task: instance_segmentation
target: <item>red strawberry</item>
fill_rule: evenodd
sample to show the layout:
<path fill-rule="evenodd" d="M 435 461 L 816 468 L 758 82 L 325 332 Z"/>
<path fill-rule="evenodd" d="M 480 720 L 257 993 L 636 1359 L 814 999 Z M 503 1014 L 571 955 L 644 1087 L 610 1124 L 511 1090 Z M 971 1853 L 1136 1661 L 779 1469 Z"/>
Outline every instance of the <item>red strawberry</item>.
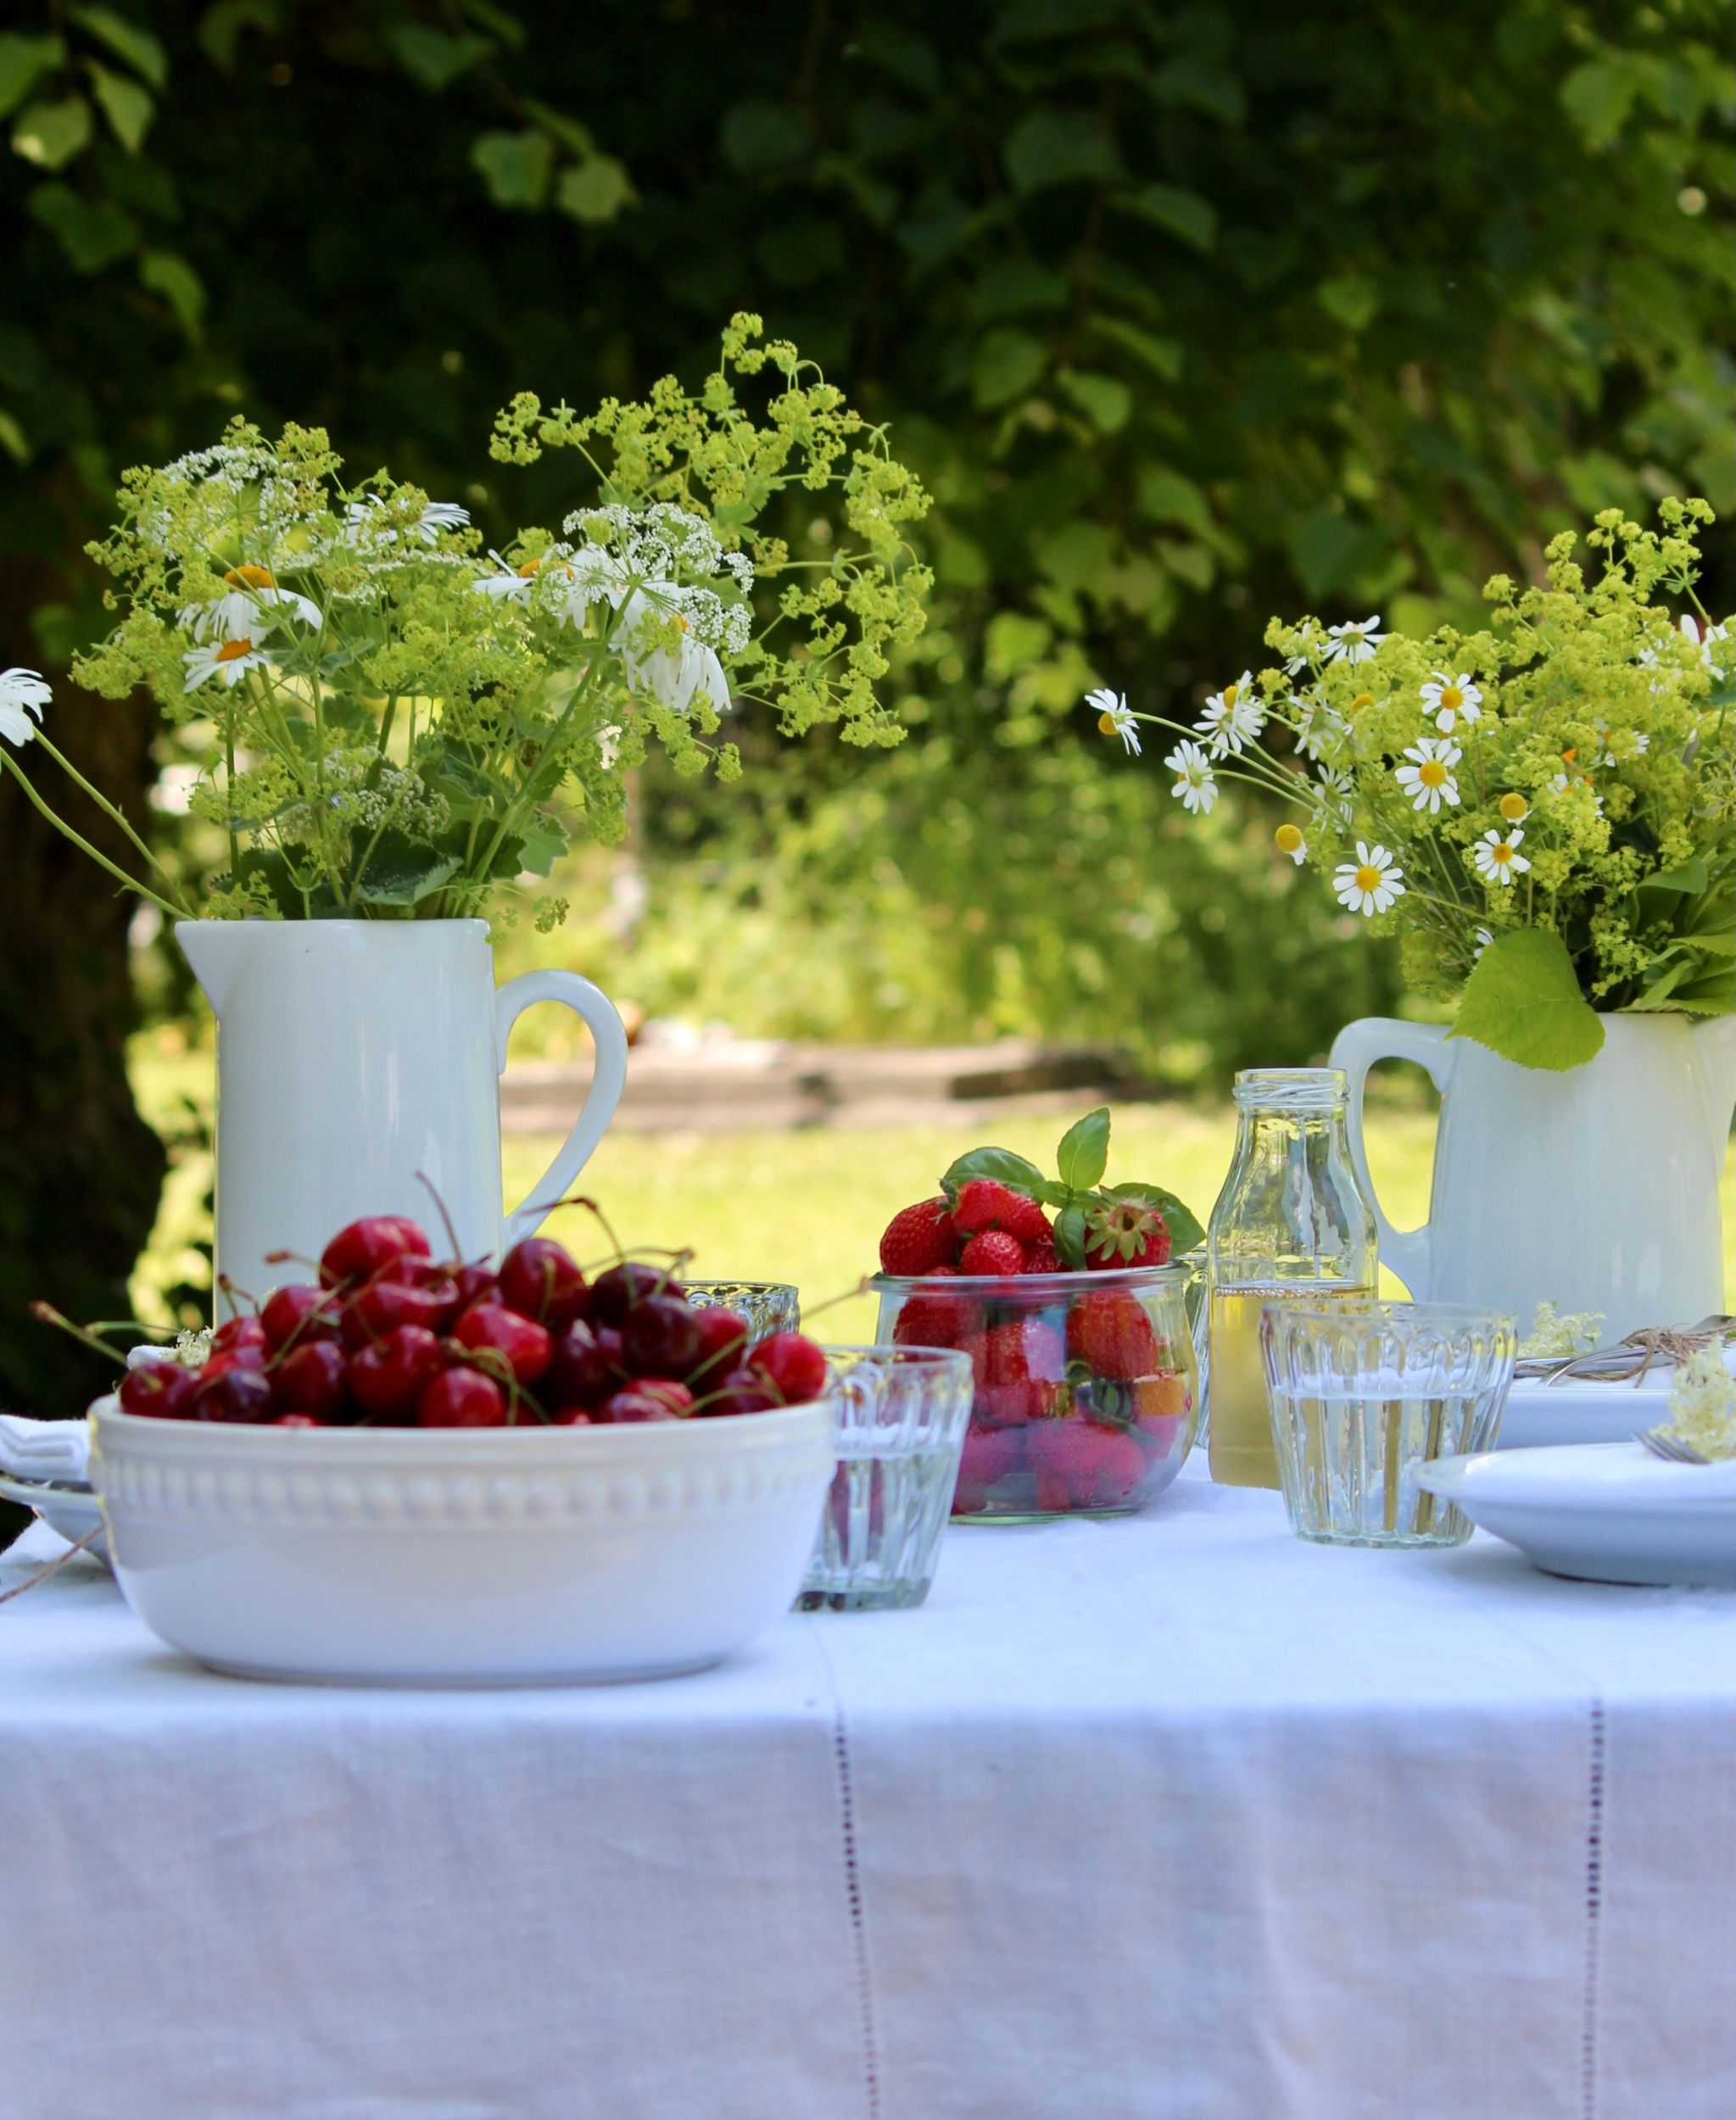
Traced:
<path fill-rule="evenodd" d="M 900 1276 L 921 1276 L 939 1267 L 956 1264 L 960 1241 L 942 1197 L 907 1207 L 894 1217 L 879 1241 L 879 1260 L 883 1272 Z"/>
<path fill-rule="evenodd" d="M 1019 1239 L 1005 1230 L 990 1230 L 973 1236 L 960 1254 L 960 1269 L 965 1275 L 1011 1276 L 1024 1271 L 1025 1254 Z"/>
<path fill-rule="evenodd" d="M 997 1229 L 1013 1236 L 1023 1245 L 1036 1242 L 1052 1234 L 1049 1219 L 1035 1201 L 994 1180 L 970 1180 L 962 1188 L 952 1213 L 954 1228 L 966 1236 Z"/>
<path fill-rule="evenodd" d="M 947 1347 L 957 1347 L 975 1328 L 980 1319 L 980 1307 L 968 1297 L 946 1292 L 946 1282 L 956 1277 L 951 1268 L 939 1268 L 923 1278 L 921 1287 L 912 1292 L 901 1306 L 893 1328 L 893 1341 L 899 1345 Z"/>
<path fill-rule="evenodd" d="M 988 1491 L 1001 1481 L 1025 1470 L 1025 1433 L 1021 1428 L 985 1430 L 973 1425 L 966 1435 L 952 1507 L 953 1515 L 980 1514 L 985 1506 Z"/>
<path fill-rule="evenodd" d="M 1035 1478 L 1036 1505 L 1043 1510 L 1112 1507 L 1122 1505 L 1135 1494 L 1145 1475 L 1146 1461 L 1139 1445 L 1125 1429 L 1106 1427 L 1092 1422 L 1067 1420 L 1035 1423 L 1025 1433 L 1026 1446 Z"/>
<path fill-rule="evenodd" d="M 1027 1275 L 1057 1272 L 1063 1270 L 1051 1236 L 1046 1236 L 1028 1247 L 1024 1270 Z"/>
<path fill-rule="evenodd" d="M 1155 1208 L 1130 1197 L 1095 1205 L 1086 1210 L 1086 1262 L 1088 1268 L 1103 1269 L 1162 1265 L 1169 1261 L 1171 1251 L 1170 1234 L 1164 1217 Z"/>
<path fill-rule="evenodd" d="M 1159 1343 L 1149 1318 L 1130 1290 L 1105 1287 L 1075 1297 L 1068 1314 L 1066 1349 L 1069 1358 L 1081 1362 L 1101 1376 L 1128 1380 L 1149 1375 L 1159 1366 Z"/>

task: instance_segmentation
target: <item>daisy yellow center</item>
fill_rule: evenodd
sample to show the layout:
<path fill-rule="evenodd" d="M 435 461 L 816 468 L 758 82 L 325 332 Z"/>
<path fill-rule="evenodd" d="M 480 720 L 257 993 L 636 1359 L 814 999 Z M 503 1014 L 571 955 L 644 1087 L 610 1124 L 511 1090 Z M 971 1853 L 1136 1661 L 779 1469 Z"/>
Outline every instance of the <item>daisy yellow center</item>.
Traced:
<path fill-rule="evenodd" d="M 1575 762 L 1577 758 L 1577 746 L 1566 750 L 1561 754 L 1564 762 L 1570 764 Z"/>
<path fill-rule="evenodd" d="M 1510 845 L 1505 842 L 1498 842 L 1491 851 L 1491 858 L 1496 865 L 1504 866 L 1510 862 L 1514 856 L 1514 850 Z"/>
<path fill-rule="evenodd" d="M 532 559 L 522 564 L 516 570 L 517 575 L 522 578 L 530 579 L 534 577 L 540 571 L 543 563 L 540 559 Z"/>
<path fill-rule="evenodd" d="M 1112 734 L 1115 733 L 1116 725 L 1114 718 L 1109 712 L 1106 711 L 1100 715 L 1097 725 L 1101 733 L 1107 734 Z"/>
<path fill-rule="evenodd" d="M 216 650 L 215 661 L 220 663 L 237 660 L 251 652 L 253 644 L 249 639 L 243 638 L 224 642 Z"/>
<path fill-rule="evenodd" d="M 1349 711 L 1353 713 L 1359 712 L 1375 704 L 1374 695 L 1370 693 L 1365 691 L 1359 694 L 1349 702 Z"/>
<path fill-rule="evenodd" d="M 1436 790 L 1444 786 L 1449 777 L 1445 764 L 1436 759 L 1430 759 L 1422 763 L 1419 769 L 1418 778 L 1422 785 Z"/>
<path fill-rule="evenodd" d="M 1225 687 L 1222 696 L 1225 709 L 1227 712 L 1234 710 L 1239 694 L 1239 686 L 1234 683 Z"/>
<path fill-rule="evenodd" d="M 1354 875 L 1355 885 L 1360 892 L 1373 893 L 1382 882 L 1382 872 L 1371 865 L 1364 864 L 1356 868 Z"/>
<path fill-rule="evenodd" d="M 1440 707 L 1444 711 L 1456 712 L 1463 707 L 1464 696 L 1460 688 L 1452 685 L 1442 687 L 1439 701 Z"/>
<path fill-rule="evenodd" d="M 1500 814 L 1510 822 L 1517 823 L 1522 820 L 1528 812 L 1528 805 L 1523 797 L 1516 793 L 1508 793 L 1500 798 L 1498 806 Z"/>
<path fill-rule="evenodd" d="M 275 579 L 270 571 L 262 567 L 248 565 L 228 570 L 224 576 L 225 582 L 233 587 L 246 587 L 257 589 L 276 587 Z"/>
<path fill-rule="evenodd" d="M 1292 855 L 1302 848 L 1304 838 L 1300 828 L 1292 823 L 1285 823 L 1277 828 L 1275 834 L 1275 842 L 1280 851 Z"/>

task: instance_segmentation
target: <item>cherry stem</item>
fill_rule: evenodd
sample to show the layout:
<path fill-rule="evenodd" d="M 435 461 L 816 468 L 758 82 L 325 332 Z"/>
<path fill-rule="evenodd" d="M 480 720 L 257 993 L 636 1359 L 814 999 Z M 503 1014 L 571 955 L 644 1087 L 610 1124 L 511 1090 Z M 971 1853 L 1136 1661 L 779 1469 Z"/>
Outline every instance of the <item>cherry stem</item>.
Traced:
<path fill-rule="evenodd" d="M 863 1275 L 854 1286 L 810 1308 L 804 1306 L 801 1314 L 801 1327 L 804 1331 L 812 1319 L 838 1305 L 873 1293 L 872 1279 Z"/>
<path fill-rule="evenodd" d="M 217 1276 L 217 1288 L 230 1302 L 232 1314 L 239 1316 L 242 1303 L 250 1305 L 256 1315 L 260 1307 L 258 1300 L 251 1292 L 240 1288 L 227 1274 L 224 1273 Z"/>
<path fill-rule="evenodd" d="M 124 1369 L 127 1366 L 126 1355 L 119 1352 L 93 1330 L 76 1325 L 46 1302 L 34 1301 L 29 1306 L 30 1314 L 38 1321 L 55 1327 L 83 1344 L 104 1355 Z"/>
<path fill-rule="evenodd" d="M 614 1227 L 595 1199 L 589 1196 L 568 1196 L 549 1204 L 535 1203 L 526 1211 L 544 1217 L 561 1207 L 573 1207 L 589 1211 L 598 1221 L 614 1249 L 614 1259 L 624 1260 L 628 1255 Z"/>
<path fill-rule="evenodd" d="M 442 1196 L 433 1182 L 424 1172 L 419 1170 L 415 1174 L 418 1182 L 427 1191 L 438 1211 L 451 1247 L 451 1256 L 455 1262 L 461 1258 L 461 1247 L 454 1223 Z"/>

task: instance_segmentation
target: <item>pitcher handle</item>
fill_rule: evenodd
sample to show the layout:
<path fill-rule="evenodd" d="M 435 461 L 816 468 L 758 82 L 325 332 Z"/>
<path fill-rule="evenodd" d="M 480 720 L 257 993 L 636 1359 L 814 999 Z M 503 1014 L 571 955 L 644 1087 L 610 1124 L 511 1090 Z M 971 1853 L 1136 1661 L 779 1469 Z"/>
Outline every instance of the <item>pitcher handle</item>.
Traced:
<path fill-rule="evenodd" d="M 1389 1018 L 1367 1018 L 1351 1023 L 1337 1035 L 1329 1057 L 1329 1065 L 1345 1070 L 1348 1085 L 1349 1144 L 1354 1169 L 1375 1211 L 1381 1263 L 1392 1268 L 1417 1302 L 1429 1300 L 1432 1281 L 1430 1223 L 1407 1232 L 1393 1228 L 1382 1208 L 1370 1175 L 1366 1156 L 1363 1120 L 1365 1084 L 1369 1068 L 1383 1059 L 1398 1058 L 1415 1062 L 1427 1072 L 1437 1091 L 1444 1094 L 1455 1058 L 1444 1029 Z"/>
<path fill-rule="evenodd" d="M 504 1073 L 511 1031 L 518 1017 L 527 1008 L 543 1001 L 557 1001 L 579 1014 L 591 1032 L 594 1052 L 592 1084 L 577 1121 L 557 1153 L 527 1198 L 505 1217 L 504 1241 L 506 1247 L 535 1231 L 596 1148 L 617 1107 L 625 1085 L 628 1063 L 628 1037 L 617 1010 L 600 988 L 579 975 L 556 970 L 539 970 L 520 974 L 496 990 L 497 1070 Z"/>

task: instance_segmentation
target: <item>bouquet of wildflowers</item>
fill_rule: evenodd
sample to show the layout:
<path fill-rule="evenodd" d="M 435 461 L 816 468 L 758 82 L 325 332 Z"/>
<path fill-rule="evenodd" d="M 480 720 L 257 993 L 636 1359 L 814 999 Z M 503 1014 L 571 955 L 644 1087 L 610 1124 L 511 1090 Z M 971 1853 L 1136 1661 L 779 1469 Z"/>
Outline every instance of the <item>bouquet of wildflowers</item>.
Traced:
<path fill-rule="evenodd" d="M 724 334 L 722 360 L 695 396 L 666 377 L 640 404 L 609 401 L 587 419 L 522 395 L 497 419 L 493 454 L 523 464 L 554 447 L 578 451 L 593 494 L 554 532 L 527 529 L 503 551 L 485 551 L 464 510 L 380 474 L 350 487 L 322 431 L 290 427 L 274 442 L 238 419 L 215 447 L 126 478 L 116 528 L 91 552 L 114 577 L 114 632 L 74 665 L 76 681 L 111 699 L 148 687 L 198 766 L 188 806 L 217 829 L 227 854 L 202 893 L 207 917 L 458 917 L 547 876 L 577 829 L 610 840 L 623 829 L 625 778 L 655 742 L 683 773 L 740 773 L 723 717 L 761 707 L 791 737 L 829 722 L 857 745 L 890 744 L 901 734 L 876 692 L 890 648 L 920 632 L 930 578 L 904 539 L 927 496 L 874 429 L 785 342 L 761 344 L 759 319 L 741 315 Z M 142 836 L 64 758 L 40 726 L 49 691 L 33 672 L 0 678 L 0 762 L 75 840 L 6 746 L 35 741 L 121 827 L 154 877 L 118 879 L 173 913 L 193 910 Z M 783 493 L 799 493 L 805 547 L 795 552 L 766 519 Z M 740 402 L 737 382 L 765 377 L 757 413 Z M 554 925 L 566 906 L 543 897 L 538 923 Z"/>
<path fill-rule="evenodd" d="M 1571 532 L 1550 543 L 1544 584 L 1521 590 L 1504 575 L 1487 584 L 1491 624 L 1471 634 L 1445 625 L 1421 640 L 1382 631 L 1380 618 L 1331 625 L 1273 620 L 1264 636 L 1282 666 L 1242 676 L 1209 699 L 1193 729 L 1135 710 L 1107 689 L 1089 696 L 1102 727 L 1137 752 L 1142 722 L 1172 730 L 1181 739 L 1167 756 L 1177 796 L 1192 812 L 1209 812 L 1223 779 L 1242 779 L 1282 798 L 1296 813 L 1275 834 L 1281 854 L 1326 869 L 1341 905 L 1401 938 L 1407 980 L 1421 994 L 1460 1001 L 1455 1028 L 1524 1065 L 1565 1069 L 1592 1057 L 1603 1042 L 1599 1012 L 1667 1010 L 1710 1014 L 1736 1009 L 1736 642 L 1699 604 L 1697 527 L 1714 519 L 1704 501 L 1666 499 L 1655 532 L 1606 510 L 1587 534 L 1595 566 L 1581 567 Z M 1659 598 L 1661 592 L 1693 606 L 1677 618 Z"/>

